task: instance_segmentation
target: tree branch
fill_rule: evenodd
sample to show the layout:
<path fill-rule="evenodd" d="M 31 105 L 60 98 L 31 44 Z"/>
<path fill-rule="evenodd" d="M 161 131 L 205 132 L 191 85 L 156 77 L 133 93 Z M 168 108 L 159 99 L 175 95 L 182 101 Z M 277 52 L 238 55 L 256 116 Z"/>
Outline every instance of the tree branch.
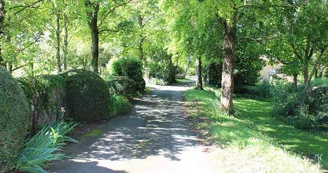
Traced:
<path fill-rule="evenodd" d="M 112 13 L 118 8 L 131 2 L 133 0 L 129 0 L 125 2 L 124 2 L 113 7 L 108 11 L 100 22 L 98 26 L 99 28 L 101 26 L 109 15 L 110 14 Z"/>
<path fill-rule="evenodd" d="M 318 58 L 315 62 L 314 66 L 311 73 L 309 77 L 309 80 L 311 80 L 314 74 L 317 69 L 320 62 L 326 49 L 326 47 L 324 48 L 322 48 L 320 52 L 320 54 Z"/>
<path fill-rule="evenodd" d="M 293 42 L 292 44 L 291 42 L 291 46 L 295 55 L 302 61 L 303 61 L 302 57 L 297 51 Z"/>
<path fill-rule="evenodd" d="M 108 32 L 115 32 L 116 33 L 120 31 L 121 30 L 116 29 L 112 29 L 106 28 L 108 29 L 103 29 L 99 31 L 99 33 Z"/>
<path fill-rule="evenodd" d="M 16 15 L 28 8 L 34 8 L 34 4 L 35 5 L 45 0 L 38 0 L 28 5 L 19 5 L 9 8 L 9 10 L 12 10 L 17 8 L 21 8 L 21 9 L 15 12 L 14 15 Z"/>

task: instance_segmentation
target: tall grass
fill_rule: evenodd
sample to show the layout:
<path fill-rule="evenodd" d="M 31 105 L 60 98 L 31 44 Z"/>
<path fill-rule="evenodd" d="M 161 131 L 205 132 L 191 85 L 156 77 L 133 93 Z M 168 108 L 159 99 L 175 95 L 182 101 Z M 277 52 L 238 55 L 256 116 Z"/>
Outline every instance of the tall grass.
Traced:
<path fill-rule="evenodd" d="M 44 127 L 35 135 L 26 141 L 23 149 L 21 154 L 18 159 L 16 167 L 17 170 L 34 173 L 47 173 L 44 169 L 50 161 L 61 160 L 65 158 L 65 155 L 61 153 L 63 145 L 68 142 L 77 142 L 77 141 L 67 136 L 68 133 L 71 132 L 76 125 L 75 123 L 69 123 L 62 121 L 58 122 L 54 122 L 49 124 Z"/>

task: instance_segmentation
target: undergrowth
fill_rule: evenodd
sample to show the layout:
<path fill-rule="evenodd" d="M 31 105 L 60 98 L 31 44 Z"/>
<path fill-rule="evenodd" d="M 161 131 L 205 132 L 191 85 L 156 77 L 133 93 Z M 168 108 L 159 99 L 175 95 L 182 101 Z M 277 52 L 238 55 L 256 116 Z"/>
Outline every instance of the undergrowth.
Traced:
<path fill-rule="evenodd" d="M 76 125 L 75 123 L 69 123 L 62 121 L 58 122 L 54 122 L 49 124 L 44 127 L 35 135 L 26 141 L 17 162 L 16 169 L 21 171 L 35 173 L 47 173 L 44 169 L 50 161 L 63 160 L 66 156 L 62 152 L 63 146 L 68 142 L 77 142 L 77 141 L 67 136 L 69 132 L 71 132 Z"/>

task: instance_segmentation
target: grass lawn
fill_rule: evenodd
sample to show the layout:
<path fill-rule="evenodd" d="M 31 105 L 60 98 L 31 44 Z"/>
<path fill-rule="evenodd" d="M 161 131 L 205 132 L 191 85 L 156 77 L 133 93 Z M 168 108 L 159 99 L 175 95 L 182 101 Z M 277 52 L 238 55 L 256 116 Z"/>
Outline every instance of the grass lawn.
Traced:
<path fill-rule="evenodd" d="M 239 118 L 225 115 L 219 109 L 219 99 L 212 93 L 191 89 L 184 94 L 187 102 L 187 108 L 189 116 L 195 120 L 197 128 L 208 131 L 207 140 L 221 144 L 221 149 L 217 152 L 218 157 L 217 162 L 220 166 L 223 172 L 286 172 L 290 173 L 297 172 L 324 172 L 320 169 L 320 165 L 313 162 L 313 160 L 319 161 L 324 168 L 328 168 L 328 163 L 327 159 L 328 151 L 327 135 L 323 134 L 315 134 L 296 129 L 281 122 L 276 120 L 270 116 L 271 108 L 270 103 L 266 102 L 240 98 L 234 101 L 236 112 Z M 307 158 L 302 156 L 310 156 L 311 160 Z"/>
<path fill-rule="evenodd" d="M 178 78 L 176 79 L 178 83 L 183 83 L 190 82 L 190 80 L 186 78 Z"/>
<path fill-rule="evenodd" d="M 321 132 L 314 133 L 307 132 L 293 127 L 285 124 L 271 116 L 270 115 L 271 111 L 271 107 L 269 102 L 258 101 L 249 99 L 239 99 L 234 102 L 237 111 L 241 113 L 245 118 L 253 122 L 256 126 L 259 131 L 262 132 L 287 149 L 299 154 L 304 155 L 321 162 L 321 163 L 328 170 L 328 135 Z"/>

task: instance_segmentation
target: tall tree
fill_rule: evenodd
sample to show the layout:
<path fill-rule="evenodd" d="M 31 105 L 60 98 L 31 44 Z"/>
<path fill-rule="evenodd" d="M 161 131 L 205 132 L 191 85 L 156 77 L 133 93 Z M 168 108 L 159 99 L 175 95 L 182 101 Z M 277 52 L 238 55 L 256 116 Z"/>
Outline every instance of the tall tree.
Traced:
<path fill-rule="evenodd" d="M 320 63 L 323 62 L 324 54 L 328 47 L 328 41 L 327 43 L 328 35 L 327 27 L 328 19 L 328 8 L 326 0 L 315 0 L 311 1 L 303 0 L 297 1 L 289 1 L 289 4 L 294 8 L 285 8 L 284 15 L 280 17 L 280 23 L 274 26 L 276 37 L 270 41 L 276 48 L 275 52 L 292 52 L 293 55 L 285 56 L 277 56 L 278 60 L 284 64 L 283 71 L 290 71 L 294 74 L 294 78 L 297 78 L 296 74 L 300 73 L 303 75 L 304 83 L 303 83 L 310 99 L 312 95 L 312 88 L 310 82 L 314 75 Z"/>
<path fill-rule="evenodd" d="M 92 43 L 91 44 L 91 54 L 92 62 L 91 60 L 92 70 L 97 73 L 99 72 L 99 36 L 101 33 L 115 30 L 117 28 L 109 28 L 108 24 L 107 26 L 105 25 L 107 21 L 107 19 L 111 17 L 109 16 L 114 13 L 116 9 L 129 3 L 132 0 L 123 0 L 106 2 L 99 0 L 93 1 L 89 0 L 85 0 L 86 13 L 87 17 L 87 21 L 90 31 Z"/>
<path fill-rule="evenodd" d="M 3 37 L 5 17 L 5 0 L 0 0 L 0 38 L 2 41 Z M 4 45 L 0 45 L 0 66 L 5 66 L 4 61 L 2 57 L 2 46 Z"/>

